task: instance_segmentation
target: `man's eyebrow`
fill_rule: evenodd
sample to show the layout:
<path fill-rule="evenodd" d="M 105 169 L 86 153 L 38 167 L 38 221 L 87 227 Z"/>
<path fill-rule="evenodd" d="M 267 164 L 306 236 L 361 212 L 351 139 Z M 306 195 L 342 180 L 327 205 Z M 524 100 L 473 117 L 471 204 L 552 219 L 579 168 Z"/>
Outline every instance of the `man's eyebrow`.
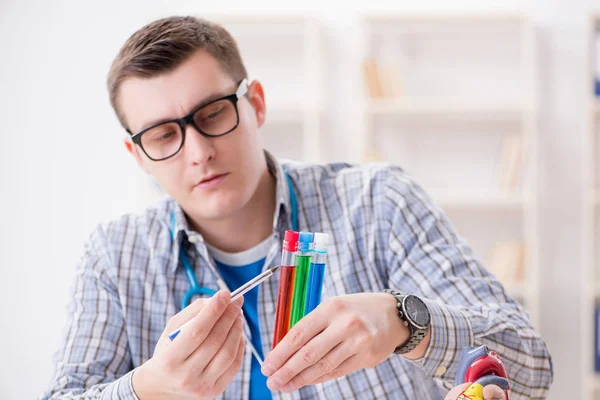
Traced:
<path fill-rule="evenodd" d="M 187 115 L 190 113 L 195 111 L 211 102 L 220 98 L 229 96 L 223 92 L 218 92 L 210 95 L 198 102 L 195 106 L 191 108 Z M 141 132 L 149 128 L 167 121 L 171 121 L 178 118 L 161 118 L 159 119 L 154 119 L 149 122 L 144 124 L 142 129 L 138 130 Z"/>

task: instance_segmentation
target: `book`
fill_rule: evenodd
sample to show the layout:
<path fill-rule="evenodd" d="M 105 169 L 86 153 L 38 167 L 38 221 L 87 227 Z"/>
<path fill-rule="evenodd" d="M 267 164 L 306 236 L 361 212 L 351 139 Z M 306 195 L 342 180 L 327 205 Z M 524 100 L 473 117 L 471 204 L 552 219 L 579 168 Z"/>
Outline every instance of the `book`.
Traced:
<path fill-rule="evenodd" d="M 394 64 L 390 63 L 383 65 L 376 60 L 372 58 L 366 60 L 364 63 L 363 69 L 366 86 L 369 97 L 374 99 L 391 98 L 397 98 L 401 93 L 401 89 L 398 77 L 398 66 Z"/>
<path fill-rule="evenodd" d="M 523 174 L 524 160 L 523 138 L 519 135 L 511 135 L 504 138 L 501 151 L 499 163 L 500 172 L 499 181 L 499 186 L 502 191 L 513 192 L 519 188 Z"/>
<path fill-rule="evenodd" d="M 401 92 L 400 83 L 398 77 L 398 69 L 397 65 L 393 64 L 384 64 L 379 69 L 381 78 L 380 82 L 382 86 L 383 92 L 384 97 L 389 98 L 396 98 L 400 96 Z"/>
<path fill-rule="evenodd" d="M 374 98 L 383 98 L 383 90 L 381 84 L 377 63 L 374 59 L 367 59 L 364 64 L 364 73 L 367 90 L 369 97 Z"/>

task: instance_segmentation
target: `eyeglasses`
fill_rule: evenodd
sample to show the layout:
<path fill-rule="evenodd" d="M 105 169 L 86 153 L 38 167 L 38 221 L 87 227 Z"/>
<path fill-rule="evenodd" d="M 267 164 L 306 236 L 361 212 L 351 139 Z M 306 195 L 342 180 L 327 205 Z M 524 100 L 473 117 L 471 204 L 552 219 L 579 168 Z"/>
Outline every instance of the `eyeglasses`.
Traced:
<path fill-rule="evenodd" d="M 212 101 L 196 109 L 185 117 L 162 122 L 145 129 L 134 135 L 127 129 L 132 141 L 141 147 L 145 154 L 153 161 L 162 161 L 174 156 L 180 151 L 185 141 L 186 125 L 190 124 L 202 135 L 208 137 L 219 137 L 227 134 L 236 129 L 239 124 L 239 116 L 237 104 L 239 99 L 248 92 L 248 84 L 246 78 L 239 83 L 235 93 Z"/>

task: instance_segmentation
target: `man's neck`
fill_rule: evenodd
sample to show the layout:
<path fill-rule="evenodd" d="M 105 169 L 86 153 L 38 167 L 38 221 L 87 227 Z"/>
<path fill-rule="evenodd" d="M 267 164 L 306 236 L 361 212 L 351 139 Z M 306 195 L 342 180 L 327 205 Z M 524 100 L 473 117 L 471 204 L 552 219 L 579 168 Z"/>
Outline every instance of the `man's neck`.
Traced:
<path fill-rule="evenodd" d="M 190 226 L 202 235 L 207 243 L 223 251 L 233 253 L 247 250 L 259 244 L 272 234 L 276 200 L 276 180 L 266 168 L 261 177 L 256 191 L 248 203 L 236 214 L 230 218 L 224 220 L 214 221 L 207 223 L 198 223 L 189 218 Z M 240 227 L 252 227 L 252 229 L 240 234 Z"/>

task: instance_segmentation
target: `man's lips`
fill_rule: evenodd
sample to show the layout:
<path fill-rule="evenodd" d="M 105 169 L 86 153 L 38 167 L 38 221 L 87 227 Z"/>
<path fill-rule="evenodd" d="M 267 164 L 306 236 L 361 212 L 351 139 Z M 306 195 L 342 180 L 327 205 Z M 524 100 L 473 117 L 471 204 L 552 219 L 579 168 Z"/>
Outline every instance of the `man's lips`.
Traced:
<path fill-rule="evenodd" d="M 221 174 L 211 175 L 202 179 L 201 181 L 197 183 L 196 187 L 205 188 L 214 186 L 223 181 L 228 174 L 229 173 L 224 173 L 226 174 Z"/>

